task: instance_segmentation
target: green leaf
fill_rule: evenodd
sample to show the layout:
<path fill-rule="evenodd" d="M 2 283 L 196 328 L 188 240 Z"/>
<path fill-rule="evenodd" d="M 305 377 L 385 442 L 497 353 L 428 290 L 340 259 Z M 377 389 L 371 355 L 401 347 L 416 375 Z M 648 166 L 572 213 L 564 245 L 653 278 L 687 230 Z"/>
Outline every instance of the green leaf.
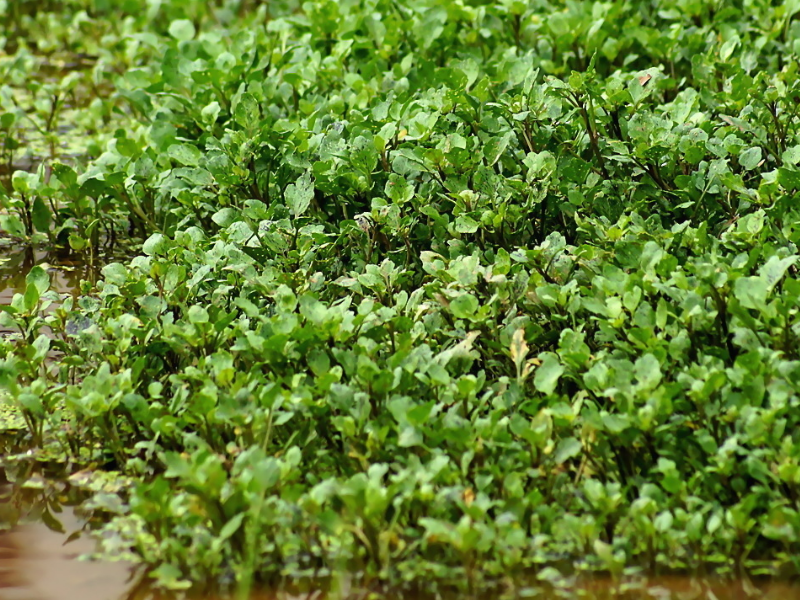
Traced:
<path fill-rule="evenodd" d="M 599 539 L 596 539 L 593 543 L 593 547 L 597 555 L 605 565 L 612 565 L 614 561 L 613 546 L 610 544 L 606 543 Z"/>
<path fill-rule="evenodd" d="M 479 223 L 467 215 L 460 215 L 456 218 L 454 226 L 456 231 L 463 234 L 470 233 L 468 234 L 474 233 L 479 229 Z"/>
<path fill-rule="evenodd" d="M 162 588 L 173 590 L 185 590 L 190 588 L 192 584 L 186 579 L 182 579 L 183 575 L 180 569 L 173 565 L 165 562 L 161 564 L 149 574 Z"/>
<path fill-rule="evenodd" d="M 272 257 L 272 253 L 268 250 L 264 248 L 258 247 L 245 246 L 240 249 L 255 261 L 260 264 L 264 265 L 268 263 Z"/>
<path fill-rule="evenodd" d="M 241 95 L 234 109 L 234 121 L 246 130 L 252 130 L 259 124 L 261 117 L 259 104 L 255 97 L 249 93 L 245 93 Z"/>
<path fill-rule="evenodd" d="M 39 418 L 43 418 L 45 415 L 45 409 L 40 397 L 36 394 L 27 392 L 22 392 L 17 397 L 17 401 L 20 407 L 31 414 Z"/>
<path fill-rule="evenodd" d="M 49 530 L 61 534 L 65 534 L 66 530 L 61 522 L 53 516 L 46 506 L 45 507 L 41 514 L 41 518 L 42 522 L 46 525 Z"/>
<path fill-rule="evenodd" d="M 190 323 L 195 324 L 204 324 L 209 322 L 209 315 L 207 310 L 201 306 L 195 305 L 190 307 L 187 313 L 187 316 Z"/>
<path fill-rule="evenodd" d="M 246 516 L 246 512 L 241 512 L 230 519 L 221 529 L 216 539 L 220 540 L 224 540 L 228 539 L 236 533 L 240 528 Z"/>
<path fill-rule="evenodd" d="M 194 146 L 187 144 L 173 144 L 168 149 L 168 155 L 177 162 L 185 166 L 198 166 L 203 156 L 202 152 Z"/>
<path fill-rule="evenodd" d="M 787 149 L 782 155 L 782 159 L 783 163 L 794 166 L 800 163 L 800 145 L 796 145 Z"/>
<path fill-rule="evenodd" d="M 21 194 L 29 194 L 36 183 L 36 178 L 35 174 L 24 171 L 18 170 L 13 172 L 11 180 L 13 190 Z"/>
<path fill-rule="evenodd" d="M 152 256 L 165 253 L 169 247 L 169 240 L 162 233 L 155 233 L 148 238 L 144 243 L 142 247 L 143 252 L 148 256 Z"/>
<path fill-rule="evenodd" d="M 169 32 L 172 37 L 179 41 L 189 41 L 195 37 L 196 31 L 194 24 L 188 19 L 173 20 L 169 27 Z"/>
<path fill-rule="evenodd" d="M 479 303 L 476 297 L 469 293 L 465 293 L 453 299 L 450 303 L 450 310 L 455 317 L 461 319 L 468 319 L 476 313 L 479 307 Z"/>
<path fill-rule="evenodd" d="M 203 122 L 209 125 L 213 125 L 217 120 L 221 111 L 221 107 L 218 101 L 213 101 L 206 106 L 205 106 L 201 112 Z"/>
<path fill-rule="evenodd" d="M 634 367 L 634 371 L 639 384 L 639 389 L 652 390 L 660 383 L 662 375 L 658 359 L 653 354 L 645 354 L 636 360 Z"/>
<path fill-rule="evenodd" d="M 610 432 L 616 434 L 622 433 L 630 424 L 629 420 L 627 416 L 622 416 L 612 413 L 606 413 L 601 415 L 603 426 Z"/>
<path fill-rule="evenodd" d="M 554 455 L 554 459 L 557 464 L 561 464 L 568 460 L 577 456 L 582 452 L 582 445 L 580 441 L 574 437 L 568 437 L 561 440 L 558 444 Z"/>
<path fill-rule="evenodd" d="M 551 395 L 555 390 L 559 379 L 565 370 L 558 358 L 554 353 L 549 352 L 538 355 L 542 363 L 536 370 L 534 378 L 534 385 L 536 389 L 546 395 Z"/>
<path fill-rule="evenodd" d="M 775 286 L 784 276 L 786 272 L 797 260 L 798 256 L 792 256 L 781 259 L 774 255 L 759 269 L 759 276 L 765 280 L 769 290 L 772 290 Z"/>
<path fill-rule="evenodd" d="M 31 313 L 35 310 L 38 305 L 39 300 L 40 296 L 35 286 L 29 284 L 26 288 L 23 298 L 24 304 L 24 308 L 26 312 Z"/>
<path fill-rule="evenodd" d="M 743 308 L 760 310 L 765 308 L 767 298 L 769 291 L 769 287 L 766 280 L 761 277 L 741 277 L 735 281 L 734 288 L 734 295 Z"/>
<path fill-rule="evenodd" d="M 212 217 L 212 221 L 222 228 L 226 228 L 239 220 L 239 212 L 237 209 L 230 207 L 226 207 L 216 212 Z"/>
<path fill-rule="evenodd" d="M 295 217 L 299 217 L 306 212 L 314 196 L 314 184 L 312 180 L 310 171 L 306 171 L 294 184 L 290 184 L 287 188 L 285 194 L 287 205 Z"/>
<path fill-rule="evenodd" d="M 786 168 L 779 168 L 778 173 L 777 180 L 780 185 L 786 189 L 792 191 L 800 189 L 800 171 Z"/>
<path fill-rule="evenodd" d="M 393 172 L 389 177 L 385 187 L 385 194 L 394 202 L 400 204 L 407 202 L 413 198 L 414 193 L 414 189 L 405 178 Z"/>
<path fill-rule="evenodd" d="M 0 231 L 1 231 L 15 237 L 25 237 L 26 235 L 25 226 L 19 217 L 15 215 L 6 215 L 0 214 Z"/>
<path fill-rule="evenodd" d="M 514 135 L 511 131 L 504 134 L 504 135 L 492 138 L 486 142 L 483 153 L 488 166 L 493 166 L 498 162 L 508 147 L 510 141 Z"/>
<path fill-rule="evenodd" d="M 70 247 L 77 252 L 79 252 L 85 248 L 88 244 L 86 239 L 72 233 L 70 233 L 68 237 L 68 242 Z"/>
<path fill-rule="evenodd" d="M 51 345 L 51 340 L 46 335 L 40 334 L 33 342 L 32 346 L 35 350 L 34 359 L 36 361 L 41 361 L 45 359 L 50 349 Z"/>
<path fill-rule="evenodd" d="M 747 170 L 753 170 L 758 166 L 762 159 L 762 151 L 760 147 L 755 146 L 743 151 L 739 155 L 739 162 L 741 166 Z"/>
<path fill-rule="evenodd" d="M 373 140 L 359 135 L 352 143 L 351 156 L 351 163 L 355 169 L 365 174 L 371 174 L 375 169 L 378 162 L 379 156 Z"/>
<path fill-rule="evenodd" d="M 33 224 L 37 231 L 42 232 L 47 232 L 50 230 L 51 218 L 51 213 L 50 209 L 42 198 L 37 196 L 33 203 L 31 216 Z"/>
<path fill-rule="evenodd" d="M 663 533 L 668 532 L 672 527 L 674 519 L 672 513 L 668 511 L 664 511 L 657 515 L 654 520 L 653 524 L 656 530 Z"/>
<path fill-rule="evenodd" d="M 36 265 L 31 268 L 26 277 L 26 283 L 35 287 L 39 295 L 43 294 L 50 288 L 50 277 L 48 271 L 40 265 Z"/>

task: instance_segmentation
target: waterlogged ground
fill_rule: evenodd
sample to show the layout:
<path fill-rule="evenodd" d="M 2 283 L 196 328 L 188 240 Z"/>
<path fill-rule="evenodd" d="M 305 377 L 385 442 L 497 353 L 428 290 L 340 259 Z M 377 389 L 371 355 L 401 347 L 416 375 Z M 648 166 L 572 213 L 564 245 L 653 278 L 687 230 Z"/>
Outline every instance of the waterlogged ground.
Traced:
<path fill-rule="evenodd" d="M 35 509 L 10 530 L 0 534 L 0 597 L 4 600 L 175 600 L 183 596 L 148 589 L 132 565 L 124 563 L 80 560 L 80 556 L 92 553 L 94 542 L 87 534 L 69 539 L 87 525 L 85 519 L 73 507 L 65 507 L 56 517 L 64 531 L 54 531 L 38 518 Z M 604 578 L 584 581 L 565 589 L 523 593 L 506 596 L 487 594 L 479 597 L 469 596 L 452 597 L 452 600 L 471 598 L 490 600 L 503 597 L 514 598 L 530 597 L 551 600 L 567 598 L 580 598 L 588 600 L 635 599 L 670 600 L 742 600 L 756 598 L 771 600 L 789 600 L 800 596 L 800 586 L 784 583 L 759 584 L 747 581 L 721 582 L 685 577 L 660 577 L 623 583 Z M 317 600 L 342 597 L 338 595 L 325 596 L 320 587 L 311 585 L 302 593 L 268 590 L 258 591 L 250 596 L 250 600 Z M 426 594 L 407 596 L 358 591 L 347 594 L 345 598 L 408 600 L 436 597 Z M 188 596 L 193 600 L 227 600 L 219 596 L 204 594 Z M 7 488 L 0 509 L 4 519 L 8 511 Z"/>
<path fill-rule="evenodd" d="M 206 592 L 188 594 L 151 589 L 142 571 L 130 562 L 93 560 L 91 555 L 98 549 L 94 531 L 103 519 L 86 500 L 85 485 L 89 472 L 80 472 L 68 477 L 57 477 L 48 473 L 48 465 L 14 454 L 13 442 L 7 436 L 0 439 L 0 550 L 0 600 L 231 600 L 230 596 Z M 360 590 L 346 575 L 335 582 L 288 582 L 279 589 L 258 590 L 247 596 L 247 600 L 369 600 L 495 600 L 517 598 L 608 600 L 650 599 L 655 600 L 789 600 L 800 596 L 800 585 L 789 582 L 763 582 L 741 579 L 724 581 L 685 576 L 625 577 L 615 580 L 605 577 L 584 576 L 543 583 L 548 578 L 546 570 L 529 576 L 530 583 L 513 592 L 494 592 L 476 596 L 435 594 L 423 589 L 414 595 Z"/>
<path fill-rule="evenodd" d="M 90 559 L 97 548 L 96 529 L 103 517 L 87 502 L 86 481 L 97 477 L 85 471 L 66 477 L 51 472 L 53 467 L 45 462 L 31 460 L 15 452 L 13 439 L 6 435 L 0 438 L 0 600 L 231 600 L 230 596 L 206 592 L 189 594 L 156 590 L 148 586 L 144 573 L 133 564 L 125 561 L 112 562 Z M 496 600 L 516 598 L 611 600 L 651 599 L 656 600 L 784 600 L 800 597 L 800 586 L 789 582 L 762 582 L 743 579 L 725 581 L 683 576 L 629 576 L 615 580 L 605 577 L 581 576 L 543 583 L 549 576 L 545 570 L 528 578 L 530 582 L 514 592 L 494 592 L 477 596 L 434 594 L 423 587 L 418 594 L 399 594 L 361 590 L 348 576 L 339 577 L 336 582 L 287 582 L 278 589 L 256 590 L 246 600 L 341 600 Z"/>

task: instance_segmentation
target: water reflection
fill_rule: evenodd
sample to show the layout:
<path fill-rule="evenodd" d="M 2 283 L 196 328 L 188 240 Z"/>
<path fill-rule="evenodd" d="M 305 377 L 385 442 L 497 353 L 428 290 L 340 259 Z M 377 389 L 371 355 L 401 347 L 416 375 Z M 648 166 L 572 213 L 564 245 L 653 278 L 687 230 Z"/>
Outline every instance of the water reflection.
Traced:
<path fill-rule="evenodd" d="M 131 572 L 130 564 L 79 561 L 77 557 L 94 551 L 94 541 L 85 533 L 90 529 L 91 515 L 83 514 L 80 509 L 81 497 L 65 483 L 44 478 L 34 469 L 34 465 L 23 461 L 6 470 L 0 470 L 0 598 L 7 600 L 114 600 L 127 597 Z"/>
<path fill-rule="evenodd" d="M 98 267 L 89 265 L 82 259 L 62 250 L 48 250 L 27 247 L 21 248 L 0 249 L 0 304 L 9 304 L 15 293 L 23 293 L 25 288 L 25 278 L 27 274 L 34 265 L 46 264 L 50 266 L 51 288 L 57 292 L 75 295 L 79 292 L 81 279 L 96 281 L 98 273 Z"/>
<path fill-rule="evenodd" d="M 0 535 L 0 597 L 36 600 L 112 600 L 126 596 L 130 567 L 121 563 L 86 562 L 77 560 L 79 556 L 93 551 L 93 542 L 85 537 L 80 537 L 64 545 L 65 536 L 49 529 L 41 521 L 20 525 L 10 531 Z M 66 509 L 57 519 L 67 531 L 80 531 L 81 521 L 71 509 Z"/>

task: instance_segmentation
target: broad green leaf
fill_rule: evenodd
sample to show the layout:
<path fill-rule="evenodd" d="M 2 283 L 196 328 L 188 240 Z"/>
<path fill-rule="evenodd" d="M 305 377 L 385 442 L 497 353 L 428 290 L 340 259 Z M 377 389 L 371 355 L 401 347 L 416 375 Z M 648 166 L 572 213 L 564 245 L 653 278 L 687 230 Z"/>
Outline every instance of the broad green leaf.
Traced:
<path fill-rule="evenodd" d="M 664 511 L 657 515 L 653 523 L 656 530 L 662 533 L 668 532 L 672 527 L 674 521 L 672 513 L 668 511 Z"/>
<path fill-rule="evenodd" d="M 50 277 L 48 271 L 40 265 L 36 265 L 31 268 L 26 277 L 26 283 L 29 285 L 33 285 L 37 290 L 39 295 L 43 294 L 50 288 Z"/>
<path fill-rule="evenodd" d="M 186 166 L 198 166 L 203 158 L 202 152 L 194 146 L 187 144 L 174 144 L 169 147 L 168 152 L 169 156 L 179 163 Z"/>
<path fill-rule="evenodd" d="M 216 212 L 212 217 L 213 222 L 220 226 L 222 228 L 227 228 L 239 219 L 239 212 L 237 209 L 230 207 L 226 207 Z"/>
<path fill-rule="evenodd" d="M 541 363 L 536 370 L 534 378 L 534 385 L 536 389 L 546 395 L 552 394 L 555 390 L 559 379 L 565 370 L 558 358 L 554 353 L 548 352 L 539 356 Z"/>
<path fill-rule="evenodd" d="M 782 159 L 783 163 L 794 166 L 800 163 L 800 145 L 796 145 L 787 149 L 782 155 Z"/>
<path fill-rule="evenodd" d="M 473 295 L 468 293 L 465 293 L 453 299 L 450 303 L 450 310 L 455 317 L 461 319 L 468 319 L 474 315 L 478 311 L 479 305 L 477 298 Z"/>
<path fill-rule="evenodd" d="M 46 205 L 44 200 L 40 197 L 36 197 L 34 201 L 31 213 L 33 224 L 37 231 L 42 232 L 47 232 L 50 230 L 51 220 L 51 209 Z"/>
<path fill-rule="evenodd" d="M 15 215 L 6 215 L 0 214 L 0 231 L 4 232 L 13 236 L 22 238 L 26 236 L 25 226 L 20 218 Z"/>
<path fill-rule="evenodd" d="M 188 318 L 190 323 L 197 324 L 201 324 L 208 323 L 209 319 L 209 315 L 207 310 L 201 306 L 195 305 L 190 307 L 187 313 Z"/>
<path fill-rule="evenodd" d="M 512 132 L 508 132 L 501 136 L 495 137 L 486 142 L 484 149 L 484 156 L 488 165 L 491 166 L 495 165 L 506 151 L 511 140 L 514 136 Z"/>
<path fill-rule="evenodd" d="M 37 286 L 29 282 L 26 287 L 23 299 L 24 299 L 24 309 L 30 313 L 34 311 L 38 305 L 40 295 L 37 289 Z"/>
<path fill-rule="evenodd" d="M 189 41 L 195 37 L 196 32 L 194 24 L 189 19 L 179 19 L 172 22 L 169 27 L 169 32 L 172 37 L 179 41 Z"/>
<path fill-rule="evenodd" d="M 148 256 L 152 256 L 165 253 L 169 247 L 169 240 L 162 233 L 155 233 L 148 238 L 144 243 L 141 250 Z"/>
<path fill-rule="evenodd" d="M 261 116 L 259 104 L 255 97 L 249 93 L 243 93 L 234 109 L 234 118 L 237 124 L 247 130 L 252 130 L 259 124 Z"/>
<path fill-rule="evenodd" d="M 760 277 L 764 279 L 769 290 L 772 290 L 775 286 L 784 276 L 790 267 L 797 262 L 797 256 L 792 256 L 781 259 L 773 254 L 759 270 Z"/>
<path fill-rule="evenodd" d="M 379 157 L 373 141 L 363 136 L 359 136 L 352 142 L 351 157 L 351 163 L 355 169 L 363 173 L 368 174 L 373 172 L 377 166 Z"/>
<path fill-rule="evenodd" d="M 755 146 L 741 152 L 739 156 L 739 162 L 744 169 L 751 170 L 755 169 L 759 164 L 762 158 L 762 152 L 761 147 Z"/>
<path fill-rule="evenodd" d="M 639 383 L 640 388 L 646 390 L 652 390 L 660 383 L 662 375 L 659 362 L 654 355 L 648 353 L 637 359 L 634 366 L 635 375 Z"/>
<path fill-rule="evenodd" d="M 33 188 L 36 184 L 36 175 L 25 171 L 18 170 L 13 172 L 11 179 L 12 188 L 17 192 L 21 194 L 30 194 Z"/>
<path fill-rule="evenodd" d="M 737 279 L 734 285 L 734 294 L 737 299 L 744 308 L 762 310 L 765 306 L 770 287 L 765 278 L 759 277 L 742 277 Z"/>
<path fill-rule="evenodd" d="M 777 179 L 781 186 L 788 190 L 794 191 L 800 189 L 800 171 L 794 169 L 782 168 L 778 168 L 778 175 Z"/>
<path fill-rule="evenodd" d="M 568 437 L 559 441 L 554 454 L 554 459 L 557 464 L 561 464 L 570 459 L 576 457 L 582 453 L 582 445 L 580 441 L 573 437 Z"/>
<path fill-rule="evenodd" d="M 245 246 L 240 249 L 249 256 L 259 264 L 266 265 L 269 261 L 272 256 L 271 252 L 265 248 Z"/>
<path fill-rule="evenodd" d="M 479 227 L 479 223 L 467 215 L 460 215 L 456 218 L 454 226 L 456 231 L 463 234 L 468 234 L 475 233 Z"/>
<path fill-rule="evenodd" d="M 393 172 L 389 177 L 385 187 L 385 193 L 390 199 L 397 203 L 405 203 L 412 199 L 414 194 L 414 189 L 405 178 Z"/>
<path fill-rule="evenodd" d="M 311 177 L 311 173 L 307 171 L 293 184 L 288 185 L 285 194 L 287 205 L 296 218 L 304 214 L 308 208 L 314 196 L 314 184 Z"/>

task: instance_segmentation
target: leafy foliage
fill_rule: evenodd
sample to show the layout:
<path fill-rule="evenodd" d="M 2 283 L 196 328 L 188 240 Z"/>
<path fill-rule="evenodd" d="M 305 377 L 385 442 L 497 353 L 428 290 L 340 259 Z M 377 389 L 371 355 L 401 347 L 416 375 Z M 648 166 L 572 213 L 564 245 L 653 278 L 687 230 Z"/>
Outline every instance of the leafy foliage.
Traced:
<path fill-rule="evenodd" d="M 253 580 L 288 574 L 322 576 L 348 569 L 394 585 L 429 578 L 474 588 L 526 569 L 561 564 L 620 573 L 627 566 L 795 574 L 800 540 L 800 377 L 797 258 L 800 143 L 799 4 L 753 0 L 743 3 L 376 0 L 292 2 L 124 2 L 127 19 L 110 18 L 111 3 L 75 1 L 59 11 L 19 18 L 16 55 L 3 61 L 16 78 L 0 97 L 23 96 L 38 106 L 39 83 L 25 76 L 37 59 L 24 40 L 57 39 L 58 50 L 97 54 L 93 71 L 48 84 L 51 112 L 66 85 L 94 85 L 100 91 L 76 113 L 95 130 L 86 139 L 86 165 L 45 161 L 36 173 L 15 172 L 4 199 L 1 226 L 11 236 L 66 241 L 77 252 L 93 252 L 105 239 L 139 236 L 140 256 L 104 267 L 101 284 L 49 311 L 46 273 L 36 271 L 0 318 L 21 333 L 5 340 L 0 379 L 27 422 L 34 445 L 54 436 L 79 460 L 104 464 L 138 478 L 107 527 L 169 587 L 232 576 L 244 590 Z M 9 147 L 24 147 L 23 111 L 5 99 L 0 117 Z M 55 365 L 46 363 L 51 347 L 64 355 Z"/>

